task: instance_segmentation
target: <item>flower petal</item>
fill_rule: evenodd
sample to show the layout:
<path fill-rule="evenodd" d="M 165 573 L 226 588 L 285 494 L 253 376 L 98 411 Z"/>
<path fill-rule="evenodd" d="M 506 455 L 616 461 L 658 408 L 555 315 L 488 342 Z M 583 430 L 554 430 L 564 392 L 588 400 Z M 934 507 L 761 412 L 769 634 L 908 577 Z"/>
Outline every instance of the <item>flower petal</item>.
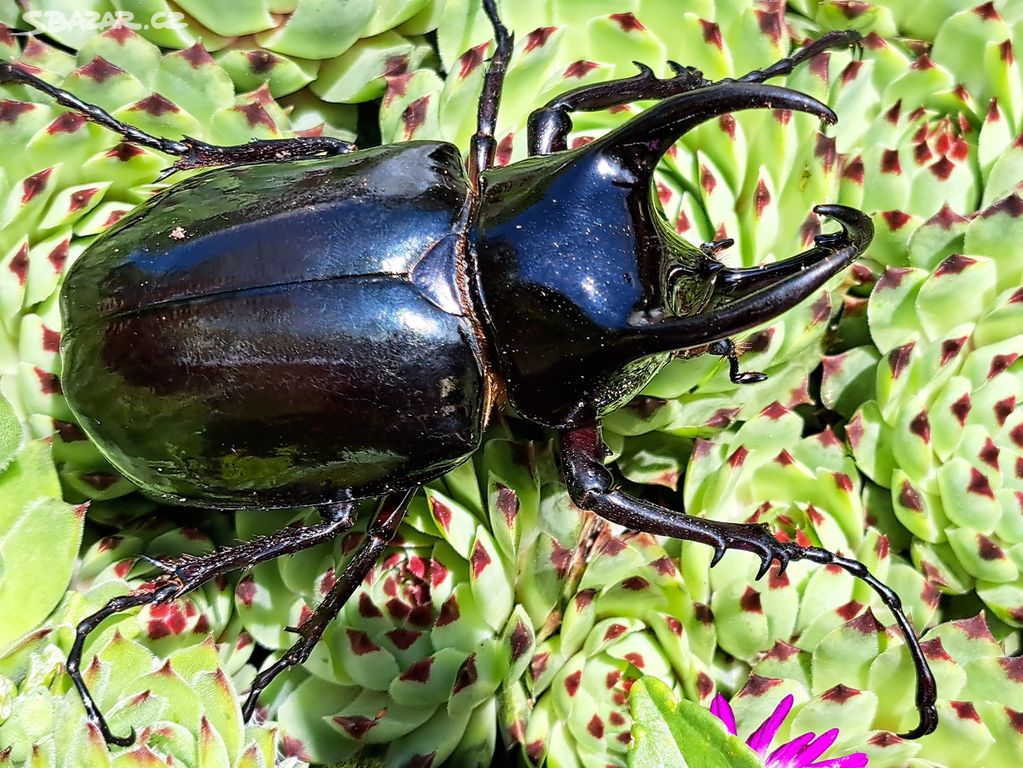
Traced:
<path fill-rule="evenodd" d="M 730 734 L 737 735 L 736 723 L 733 712 L 728 702 L 722 694 L 718 693 L 712 702 L 709 711 L 721 720 Z"/>
<path fill-rule="evenodd" d="M 772 714 L 751 734 L 746 743 L 759 757 L 764 758 L 766 751 L 781 725 L 789 713 L 794 703 L 794 698 L 790 693 L 780 702 Z"/>
<path fill-rule="evenodd" d="M 810 760 L 799 759 L 805 746 L 814 740 L 815 734 L 812 732 L 808 732 L 780 746 L 772 752 L 764 762 L 766 768 L 803 768 Z"/>
<path fill-rule="evenodd" d="M 806 768 L 865 768 L 868 764 L 868 756 L 864 753 L 860 752 L 837 758 L 827 760 L 806 765 Z"/>
<path fill-rule="evenodd" d="M 799 755 L 803 765 L 808 765 L 814 760 L 825 753 L 835 741 L 839 734 L 838 728 L 833 728 L 820 735 L 816 740 L 806 746 Z"/>

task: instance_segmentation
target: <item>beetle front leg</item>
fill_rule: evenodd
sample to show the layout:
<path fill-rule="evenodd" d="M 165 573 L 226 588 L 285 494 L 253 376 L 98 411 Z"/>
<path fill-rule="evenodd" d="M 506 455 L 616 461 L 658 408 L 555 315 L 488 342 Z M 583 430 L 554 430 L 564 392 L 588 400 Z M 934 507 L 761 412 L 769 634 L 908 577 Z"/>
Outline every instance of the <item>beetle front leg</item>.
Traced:
<path fill-rule="evenodd" d="M 82 677 L 81 664 L 85 641 L 90 633 L 109 617 L 132 608 L 173 601 L 219 575 L 243 568 L 248 568 L 283 555 L 297 552 L 330 540 L 354 525 L 354 502 L 341 502 L 320 508 L 323 522 L 303 527 L 288 527 L 267 536 L 262 536 L 232 548 L 215 551 L 205 556 L 184 558 L 168 561 L 155 561 L 144 558 L 165 572 L 149 585 L 112 599 L 98 611 L 85 618 L 77 625 L 74 639 L 66 664 L 66 669 L 82 699 L 87 715 L 97 725 L 106 742 L 126 747 L 134 742 L 134 732 L 123 738 L 113 734 Z"/>
<path fill-rule="evenodd" d="M 709 83 L 698 70 L 669 62 L 675 73 L 671 78 L 658 78 L 649 67 L 638 62 L 634 62 L 640 70 L 639 74 L 632 77 L 578 88 L 557 96 L 543 107 L 531 113 L 528 119 L 528 144 L 530 156 L 550 154 L 567 149 L 567 137 L 573 127 L 571 111 L 598 111 L 645 99 L 661 99 L 698 88 Z"/>
<path fill-rule="evenodd" d="M 328 624 L 332 621 L 365 578 L 387 546 L 393 539 L 413 497 L 419 488 L 415 488 L 386 497 L 382 500 L 377 513 L 367 531 L 369 539 L 349 562 L 331 590 L 305 622 L 293 629 L 300 637 L 276 662 L 256 675 L 242 709 L 243 720 L 249 721 L 253 715 L 260 694 L 280 673 L 289 668 L 303 663 L 322 636 Z"/>
<path fill-rule="evenodd" d="M 788 75 L 800 64 L 816 56 L 829 50 L 861 46 L 862 34 L 854 30 L 834 30 L 811 42 L 791 55 L 762 70 L 754 70 L 739 78 L 739 82 L 763 82 L 771 78 Z"/>
<path fill-rule="evenodd" d="M 920 716 L 919 724 L 903 738 L 917 738 L 933 731 L 937 727 L 936 683 L 911 624 L 905 614 L 897 594 L 871 574 L 863 564 L 817 547 L 804 547 L 792 542 L 777 541 L 766 525 L 722 522 L 693 517 L 638 499 L 619 490 L 604 462 L 607 452 L 598 423 L 563 430 L 560 435 L 560 448 L 566 482 L 572 501 L 581 508 L 592 511 L 608 521 L 638 531 L 706 544 L 714 549 L 713 567 L 730 548 L 752 552 L 762 560 L 756 579 L 766 574 L 773 559 L 778 561 L 781 574 L 790 561 L 806 560 L 823 565 L 835 565 L 868 584 L 892 613 L 903 634 L 917 673 L 916 703 Z"/>
<path fill-rule="evenodd" d="M 505 77 L 513 49 L 513 36 L 500 20 L 495 0 L 483 0 L 484 10 L 494 30 L 495 50 L 484 77 L 484 82 L 477 110 L 477 129 L 470 141 L 468 176 L 471 184 L 478 192 L 480 175 L 493 165 L 497 146 L 495 134 L 498 110 Z"/>
<path fill-rule="evenodd" d="M 675 74 L 672 78 L 658 79 L 649 67 L 635 61 L 641 73 L 633 77 L 574 89 L 558 96 L 530 115 L 528 122 L 529 155 L 543 155 L 567 149 L 567 137 L 573 126 L 570 113 L 574 111 L 597 111 L 627 104 L 635 101 L 666 98 L 712 84 L 699 70 L 668 61 Z M 773 78 L 790 74 L 796 66 L 823 52 L 858 45 L 862 35 L 852 30 L 835 30 L 808 44 L 791 55 L 761 70 L 754 70 L 736 79 L 740 83 L 760 83 Z"/>
<path fill-rule="evenodd" d="M 9 62 L 0 62 L 0 83 L 14 83 L 23 84 L 50 96 L 60 105 L 79 113 L 91 121 L 123 137 L 127 142 L 181 157 L 176 163 L 161 174 L 161 180 L 176 171 L 211 166 L 302 159 L 348 153 L 355 150 L 355 144 L 331 137 L 299 137 L 271 140 L 255 140 L 243 145 L 223 146 L 210 144 L 190 137 L 174 140 L 155 136 L 118 120 L 103 108 L 83 101 L 70 92 L 52 85 L 24 68 Z"/>

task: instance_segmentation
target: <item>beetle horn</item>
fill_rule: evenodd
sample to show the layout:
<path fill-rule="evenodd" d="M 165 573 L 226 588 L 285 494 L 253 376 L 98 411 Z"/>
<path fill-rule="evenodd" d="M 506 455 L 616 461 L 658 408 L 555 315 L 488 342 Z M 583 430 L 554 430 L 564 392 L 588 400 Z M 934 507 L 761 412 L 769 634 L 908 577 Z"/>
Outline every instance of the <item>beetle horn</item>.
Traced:
<path fill-rule="evenodd" d="M 814 213 L 834 219 L 842 225 L 841 232 L 817 236 L 815 247 L 793 258 L 767 268 L 758 274 L 755 270 L 729 270 L 733 275 L 740 274 L 730 285 L 726 284 L 724 295 L 715 290 L 715 298 L 740 297 L 736 300 L 718 304 L 708 311 L 682 318 L 663 318 L 659 315 L 638 318 L 630 325 L 623 341 L 637 356 L 701 346 L 736 334 L 771 320 L 809 296 L 857 258 L 868 247 L 873 235 L 873 225 L 869 217 L 855 209 L 840 205 L 819 205 L 814 208 Z M 775 279 L 768 285 L 768 275 Z"/>
<path fill-rule="evenodd" d="M 716 305 L 726 304 L 777 284 L 789 278 L 800 274 L 812 267 L 820 258 L 820 250 L 829 247 L 840 248 L 848 244 L 858 247 L 861 253 L 869 244 L 873 234 L 873 226 L 870 219 L 857 210 L 839 205 L 820 205 L 814 208 L 815 213 L 834 218 L 843 224 L 843 230 L 837 233 L 818 235 L 815 239 L 815 248 L 792 258 L 771 264 L 748 268 L 722 268 L 716 272 L 713 300 Z"/>
<path fill-rule="evenodd" d="M 638 172 L 648 174 L 652 172 L 662 154 L 685 133 L 704 122 L 727 113 L 755 108 L 787 109 L 813 114 L 830 125 L 838 121 L 835 113 L 824 104 L 810 96 L 796 90 L 770 85 L 725 80 L 663 100 L 599 140 L 599 146 L 615 155 Z"/>

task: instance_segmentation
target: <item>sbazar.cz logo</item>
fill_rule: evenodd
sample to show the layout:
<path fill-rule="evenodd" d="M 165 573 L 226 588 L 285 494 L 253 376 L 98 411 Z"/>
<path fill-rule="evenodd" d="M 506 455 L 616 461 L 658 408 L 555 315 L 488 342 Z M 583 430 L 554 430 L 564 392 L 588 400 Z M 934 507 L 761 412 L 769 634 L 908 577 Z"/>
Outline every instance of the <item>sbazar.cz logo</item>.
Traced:
<path fill-rule="evenodd" d="M 156 12 L 147 18 L 136 19 L 136 15 L 129 11 L 110 11 L 102 13 L 94 11 L 79 11 L 67 12 L 56 10 L 29 10 L 22 14 L 23 20 L 33 28 L 27 31 L 11 31 L 15 34 L 25 35 L 32 34 L 55 34 L 75 30 L 83 30 L 100 32 L 116 27 L 122 27 L 135 30 L 158 29 L 185 29 L 184 14 L 171 11 Z"/>

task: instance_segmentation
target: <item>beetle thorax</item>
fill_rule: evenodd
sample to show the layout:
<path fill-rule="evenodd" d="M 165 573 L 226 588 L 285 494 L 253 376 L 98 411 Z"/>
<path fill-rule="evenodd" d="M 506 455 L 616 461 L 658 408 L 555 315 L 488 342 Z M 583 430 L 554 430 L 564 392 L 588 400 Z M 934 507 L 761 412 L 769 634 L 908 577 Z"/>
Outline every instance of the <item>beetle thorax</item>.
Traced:
<path fill-rule="evenodd" d="M 682 259 L 698 269 L 701 253 L 677 238 L 654 207 L 649 180 L 638 176 L 609 155 L 583 149 L 547 157 L 540 157 L 488 172 L 479 216 L 473 236 L 477 301 L 493 356 L 506 383 L 509 402 L 524 416 L 551 426 L 568 426 L 581 417 L 616 407 L 636 394 L 667 360 L 667 355 L 638 355 L 628 342 L 631 323 L 643 313 L 689 311 L 709 297 L 710 279 L 705 290 L 679 289 L 669 279 Z"/>

